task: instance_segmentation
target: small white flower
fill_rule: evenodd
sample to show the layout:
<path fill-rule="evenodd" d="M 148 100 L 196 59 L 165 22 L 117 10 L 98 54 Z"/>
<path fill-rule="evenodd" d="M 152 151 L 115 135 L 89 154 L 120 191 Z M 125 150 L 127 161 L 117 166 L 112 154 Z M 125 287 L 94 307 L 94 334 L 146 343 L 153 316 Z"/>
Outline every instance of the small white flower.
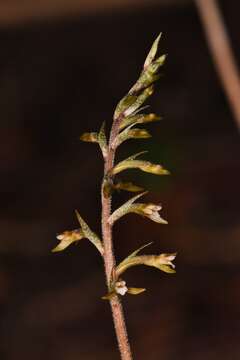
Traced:
<path fill-rule="evenodd" d="M 116 293 L 122 295 L 120 296 L 124 296 L 128 291 L 128 287 L 127 289 L 126 282 L 122 280 L 117 282 L 116 281 L 115 288 Z"/>

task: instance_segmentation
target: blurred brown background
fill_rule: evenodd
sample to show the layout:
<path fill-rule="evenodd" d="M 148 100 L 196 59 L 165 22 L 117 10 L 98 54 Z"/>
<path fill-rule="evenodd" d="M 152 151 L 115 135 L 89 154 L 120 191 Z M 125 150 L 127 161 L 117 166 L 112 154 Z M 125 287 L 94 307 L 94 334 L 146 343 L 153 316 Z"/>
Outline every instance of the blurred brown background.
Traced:
<path fill-rule="evenodd" d="M 116 255 L 119 260 L 144 243 L 155 241 L 149 253 L 177 251 L 177 274 L 173 276 L 148 268 L 137 268 L 129 271 L 125 278 L 131 286 L 147 287 L 147 292 L 137 297 L 126 296 L 123 300 L 135 359 L 162 360 L 215 360 L 240 358 L 240 266 L 239 184 L 240 180 L 239 134 L 212 62 L 194 3 L 190 1 L 110 1 L 97 2 L 56 0 L 37 2 L 26 0 L 20 5 L 16 0 L 0 5 L 0 125 L 1 129 L 0 164 L 1 215 L 0 220 L 0 271 L 1 335 L 0 360 L 66 360 L 119 359 L 108 303 L 99 299 L 106 292 L 101 260 L 92 245 L 85 240 L 60 254 L 51 254 L 51 249 L 57 244 L 56 233 L 77 227 L 74 211 L 76 207 L 94 230 L 100 232 L 100 208 L 99 189 L 102 173 L 102 165 L 100 153 L 95 145 L 80 143 L 78 137 L 82 132 L 97 130 L 105 119 L 110 126 L 113 111 L 118 101 L 136 80 L 149 47 L 158 33 L 162 30 L 161 50 L 170 54 L 157 90 L 150 102 L 151 110 L 164 116 L 163 122 L 149 126 L 154 136 L 150 141 L 141 142 L 133 141 L 121 147 L 119 158 L 144 149 L 149 150 L 148 159 L 161 163 L 171 171 L 172 177 L 158 177 L 133 171 L 123 176 L 149 189 L 148 200 L 161 202 L 163 206 L 162 216 L 169 220 L 169 226 L 161 226 L 131 214 L 114 227 Z M 235 0 L 222 0 L 220 4 L 231 38 L 236 58 L 240 58 L 239 16 L 240 6 Z M 128 198 L 127 193 L 115 196 L 114 207 Z"/>

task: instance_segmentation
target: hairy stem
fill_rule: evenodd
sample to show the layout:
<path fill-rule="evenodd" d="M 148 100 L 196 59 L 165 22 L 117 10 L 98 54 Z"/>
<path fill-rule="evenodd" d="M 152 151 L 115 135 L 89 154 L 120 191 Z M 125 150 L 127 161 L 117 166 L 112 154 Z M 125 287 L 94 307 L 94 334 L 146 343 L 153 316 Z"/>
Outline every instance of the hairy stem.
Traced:
<path fill-rule="evenodd" d="M 115 150 L 111 146 L 118 132 L 119 123 L 122 117 L 119 117 L 113 124 L 110 136 L 108 151 L 104 160 L 104 179 L 103 179 L 101 195 L 102 201 L 102 232 L 104 247 L 104 261 L 107 285 L 109 289 L 111 280 L 115 275 L 115 260 L 112 237 L 112 225 L 108 224 L 108 219 L 111 214 L 111 202 L 112 198 L 110 194 L 109 198 L 105 196 L 103 187 L 104 185 L 104 180 L 109 172 L 112 168 L 114 164 Z M 121 357 L 122 360 L 132 360 L 132 356 L 127 333 L 123 311 L 121 303 L 119 298 L 116 294 L 110 301 L 111 306 L 114 325 Z"/>

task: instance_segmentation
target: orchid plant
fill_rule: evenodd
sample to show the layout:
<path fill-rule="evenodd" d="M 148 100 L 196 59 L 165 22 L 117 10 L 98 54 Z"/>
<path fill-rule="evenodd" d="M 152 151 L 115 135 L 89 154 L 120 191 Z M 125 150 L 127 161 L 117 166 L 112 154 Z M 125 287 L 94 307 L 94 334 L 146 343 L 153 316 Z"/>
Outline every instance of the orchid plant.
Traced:
<path fill-rule="evenodd" d="M 140 251 L 152 243 L 146 244 L 133 252 L 117 265 L 115 259 L 112 234 L 112 229 L 115 223 L 122 217 L 130 213 L 138 214 L 160 224 L 168 224 L 159 213 L 162 207 L 158 204 L 138 202 L 146 193 L 142 188 L 130 182 L 123 182 L 115 179 L 115 175 L 127 169 L 137 168 L 145 172 L 160 175 L 166 175 L 170 173 L 159 164 L 155 164 L 138 158 L 145 152 L 137 153 L 115 164 L 115 156 L 117 148 L 125 141 L 131 139 L 145 139 L 151 136 L 147 130 L 136 126 L 160 120 L 160 117 L 152 113 L 144 113 L 145 106 L 142 106 L 152 94 L 154 89 L 154 84 L 159 78 L 159 70 L 166 60 L 166 55 L 157 56 L 161 33 L 154 42 L 148 54 L 139 78 L 129 91 L 118 104 L 115 110 L 110 135 L 108 141 L 105 132 L 105 124 L 102 125 L 99 132 L 86 132 L 79 138 L 83 141 L 98 143 L 102 152 L 104 163 L 104 172 L 101 190 L 102 212 L 101 220 L 102 224 L 102 234 L 101 239 L 95 232 L 94 233 L 76 210 L 76 214 L 79 224 L 79 228 L 61 233 L 57 237 L 60 243 L 51 251 L 56 252 L 62 251 L 70 245 L 83 239 L 88 239 L 98 250 L 103 260 L 106 276 L 107 294 L 101 297 L 110 302 L 121 359 L 128 360 L 133 358 L 128 338 L 123 311 L 120 298 L 126 294 L 135 295 L 142 293 L 147 289 L 143 288 L 129 287 L 123 279 L 123 275 L 129 268 L 139 265 L 151 266 L 167 273 L 175 273 L 173 261 L 177 253 L 154 255 L 139 255 Z M 112 212 L 112 196 L 116 190 L 123 190 L 131 192 L 141 192 Z"/>

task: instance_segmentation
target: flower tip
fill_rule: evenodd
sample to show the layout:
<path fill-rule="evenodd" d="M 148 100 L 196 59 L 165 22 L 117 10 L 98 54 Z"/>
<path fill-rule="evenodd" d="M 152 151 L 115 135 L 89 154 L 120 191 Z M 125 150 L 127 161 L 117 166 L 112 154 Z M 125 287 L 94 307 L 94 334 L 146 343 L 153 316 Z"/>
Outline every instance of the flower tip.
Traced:
<path fill-rule="evenodd" d="M 162 221 L 161 223 L 165 225 L 168 225 L 168 221 L 162 218 L 161 217 Z"/>
<path fill-rule="evenodd" d="M 56 238 L 59 240 L 63 240 L 64 238 L 64 234 L 60 233 L 62 234 L 57 234 Z"/>

